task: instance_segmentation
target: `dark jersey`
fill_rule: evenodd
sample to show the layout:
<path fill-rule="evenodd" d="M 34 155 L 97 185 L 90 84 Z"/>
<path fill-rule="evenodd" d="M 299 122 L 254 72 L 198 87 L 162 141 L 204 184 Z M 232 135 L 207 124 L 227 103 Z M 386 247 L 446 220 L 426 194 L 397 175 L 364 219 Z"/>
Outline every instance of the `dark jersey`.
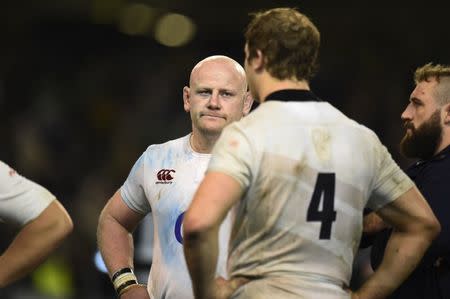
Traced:
<path fill-rule="evenodd" d="M 437 239 L 433 242 L 416 269 L 409 277 L 390 298 L 403 299 L 413 299 L 417 298 L 430 299 L 450 299 L 450 145 L 445 149 L 430 159 L 419 161 L 410 167 L 406 172 L 416 184 L 418 188 L 422 193 L 432 209 L 441 224 L 441 232 Z M 378 234 L 373 244 L 371 258 L 373 267 L 376 268 L 381 262 L 386 244 L 390 234 L 390 230 L 385 230 Z"/>

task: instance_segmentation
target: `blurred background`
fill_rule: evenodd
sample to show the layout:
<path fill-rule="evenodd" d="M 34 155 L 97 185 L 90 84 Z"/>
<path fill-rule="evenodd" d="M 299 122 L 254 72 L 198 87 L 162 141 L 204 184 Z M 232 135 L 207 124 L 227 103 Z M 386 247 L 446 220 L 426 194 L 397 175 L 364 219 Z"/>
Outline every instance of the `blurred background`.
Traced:
<path fill-rule="evenodd" d="M 417 67 L 429 62 L 450 64 L 450 28 L 444 2 L 432 1 L 425 2 L 413 1 L 398 4 L 394 1 L 287 1 L 263 0 L 253 1 L 123 0 L 1 0 L 0 8 L 0 160 L 12 166 L 23 175 L 45 186 L 55 194 L 73 217 L 76 230 L 60 249 L 31 276 L 1 292 L 0 298 L 115 298 L 108 276 L 95 265 L 97 218 L 108 198 L 122 185 L 135 161 L 148 145 L 179 137 L 190 132 L 190 121 L 182 106 L 182 89 L 188 82 L 190 70 L 200 60 L 209 55 L 222 54 L 243 62 L 243 32 L 252 11 L 281 6 L 295 6 L 310 17 L 320 30 L 322 38 L 320 71 L 310 85 L 319 97 L 330 102 L 346 114 L 375 131 L 400 165 L 405 168 L 410 162 L 398 155 L 397 145 L 403 133 L 400 117 L 413 87 L 412 74 Z M 144 275 L 151 262 L 151 253 L 148 249 L 151 229 L 136 231 L 138 251 L 136 264 Z M 367 266 L 367 251 L 358 256 L 354 281 L 357 285 L 370 270 Z M 4 249 L 14 235 L 15 229 L 1 224 L 0 250 Z"/>

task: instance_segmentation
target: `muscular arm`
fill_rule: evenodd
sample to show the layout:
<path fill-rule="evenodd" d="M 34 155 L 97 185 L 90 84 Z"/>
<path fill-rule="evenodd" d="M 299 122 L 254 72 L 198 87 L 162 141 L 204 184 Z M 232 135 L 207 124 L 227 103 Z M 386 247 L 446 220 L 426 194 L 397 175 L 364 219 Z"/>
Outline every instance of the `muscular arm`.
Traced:
<path fill-rule="evenodd" d="M 242 189 L 238 182 L 230 176 L 217 172 L 208 172 L 203 181 L 199 187 L 189 208 L 185 215 L 183 226 L 184 238 L 183 242 L 186 261 L 191 277 L 195 296 L 197 299 L 204 298 L 212 298 L 214 290 L 214 277 L 217 263 L 218 253 L 218 234 L 219 226 L 234 203 L 235 203 L 242 197 Z"/>
<path fill-rule="evenodd" d="M 374 234 L 379 232 L 389 227 L 375 212 L 371 212 L 363 217 L 363 233 L 368 234 Z"/>
<path fill-rule="evenodd" d="M 0 288 L 4 287 L 17 280 L 25 276 L 33 270 L 48 257 L 51 253 L 73 229 L 73 224 L 71 219 L 64 207 L 55 199 L 39 216 L 25 225 L 19 232 L 5 252 L 0 257 Z"/>
<path fill-rule="evenodd" d="M 97 231 L 97 236 L 98 246 L 109 273 L 110 277 L 118 270 L 125 267 L 134 268 L 133 265 L 134 250 L 132 233 L 144 216 L 130 209 L 124 202 L 119 190 L 113 195 L 104 208 L 100 216 Z M 146 288 L 141 285 L 137 285 L 122 295 L 121 299 L 138 298 L 142 299 L 149 298 Z"/>
<path fill-rule="evenodd" d="M 377 211 L 377 213 L 383 221 L 392 226 L 394 230 L 388 242 L 382 263 L 372 276 L 364 283 L 358 291 L 354 293 L 354 297 L 363 299 L 384 298 L 396 289 L 407 277 L 414 269 L 433 240 L 438 234 L 440 230 L 440 225 L 427 203 L 415 186 L 391 203 Z"/>
<path fill-rule="evenodd" d="M 125 267 L 133 268 L 133 264 L 134 250 L 132 233 L 144 216 L 132 210 L 125 204 L 119 191 L 117 191 L 108 202 L 101 213 L 99 220 L 97 231 L 97 240 L 100 251 L 110 275 L 114 274 L 118 270 Z"/>

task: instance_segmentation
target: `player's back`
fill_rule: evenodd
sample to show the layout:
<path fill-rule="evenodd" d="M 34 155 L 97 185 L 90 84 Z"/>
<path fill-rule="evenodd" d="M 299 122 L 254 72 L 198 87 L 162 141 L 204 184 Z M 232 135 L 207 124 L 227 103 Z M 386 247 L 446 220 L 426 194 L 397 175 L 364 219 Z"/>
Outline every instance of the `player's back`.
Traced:
<path fill-rule="evenodd" d="M 270 284 L 296 294 L 298 289 L 310 299 L 306 290 L 310 289 L 312 294 L 317 294 L 317 289 L 321 290 L 320 298 L 345 298 L 349 295 L 342 288 L 349 283 L 353 258 L 358 246 L 362 230 L 362 211 L 368 200 L 385 150 L 373 132 L 351 120 L 325 101 L 291 102 L 270 101 L 265 103 L 231 129 L 240 131 L 251 145 L 252 157 L 247 165 L 251 170 L 250 186 L 244 199 L 237 208 L 237 214 L 231 237 L 229 263 L 231 277 L 240 275 L 259 278 L 264 285 Z M 246 292 L 253 297 L 269 293 L 256 284 L 248 284 Z M 378 203 L 374 200 L 372 206 Z"/>

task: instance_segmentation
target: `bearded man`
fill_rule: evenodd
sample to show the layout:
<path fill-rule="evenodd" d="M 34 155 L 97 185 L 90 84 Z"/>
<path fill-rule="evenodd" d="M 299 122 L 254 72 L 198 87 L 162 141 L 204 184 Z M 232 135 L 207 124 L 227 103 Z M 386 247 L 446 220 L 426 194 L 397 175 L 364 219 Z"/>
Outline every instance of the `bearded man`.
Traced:
<path fill-rule="evenodd" d="M 415 270 L 393 294 L 390 298 L 405 299 L 439 299 L 450 298 L 450 165 L 450 66 L 436 65 L 429 63 L 417 69 L 414 78 L 416 85 L 410 96 L 409 103 L 401 116 L 406 132 L 400 144 L 401 153 L 406 157 L 419 160 L 405 171 L 415 183 L 429 204 L 441 224 L 441 232 L 428 249 L 421 262 Z M 376 269 L 379 265 L 383 256 L 387 240 L 392 231 L 388 224 L 382 222 L 374 212 L 364 218 L 364 231 L 369 234 L 378 231 L 372 248 L 371 257 L 372 266 Z"/>

